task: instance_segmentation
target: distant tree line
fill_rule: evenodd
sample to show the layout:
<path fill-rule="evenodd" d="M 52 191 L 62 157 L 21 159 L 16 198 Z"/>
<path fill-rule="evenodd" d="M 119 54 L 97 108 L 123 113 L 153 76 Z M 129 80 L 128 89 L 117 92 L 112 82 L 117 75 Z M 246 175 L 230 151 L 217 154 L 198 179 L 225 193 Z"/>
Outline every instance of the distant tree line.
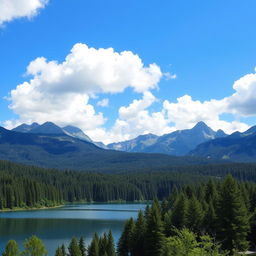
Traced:
<path fill-rule="evenodd" d="M 161 199 L 169 195 L 174 185 L 181 187 L 187 184 L 205 181 L 206 178 L 199 175 L 187 174 L 175 172 L 134 173 L 114 174 L 104 174 L 91 172 L 63 171 L 39 168 L 39 167 L 21 165 L 12 163 L 7 161 L 0 161 L 0 209 L 12 209 L 18 207 L 38 207 L 59 205 L 64 202 L 75 202 L 79 201 L 96 202 L 104 202 L 121 200 L 124 201 L 151 200 L 155 197 Z"/>

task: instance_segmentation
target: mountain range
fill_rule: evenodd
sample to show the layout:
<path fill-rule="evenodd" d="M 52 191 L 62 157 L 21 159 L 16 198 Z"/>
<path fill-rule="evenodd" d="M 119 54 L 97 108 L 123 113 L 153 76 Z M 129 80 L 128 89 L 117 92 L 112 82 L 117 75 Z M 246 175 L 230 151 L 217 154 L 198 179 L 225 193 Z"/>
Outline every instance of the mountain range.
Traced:
<path fill-rule="evenodd" d="M 240 162 L 256 162 L 256 126 L 254 126 L 249 129 L 243 133 L 237 132 L 223 138 L 219 138 L 214 140 L 208 141 L 199 145 L 193 150 L 190 153 L 191 156 L 198 156 L 216 159 L 226 159 L 231 161 Z"/>
<path fill-rule="evenodd" d="M 226 135 L 222 130 L 214 131 L 203 122 L 198 122 L 192 129 L 180 130 L 161 136 L 157 136 L 152 134 L 142 135 L 134 139 L 118 143 L 114 143 L 107 145 L 108 148 L 118 150 L 130 152 L 158 153 L 160 153 L 179 156 L 186 155 L 198 145 L 204 142 L 218 138 L 225 137 Z"/>
<path fill-rule="evenodd" d="M 177 131 L 161 136 L 157 136 L 152 134 L 142 135 L 132 140 L 106 145 L 94 142 L 79 128 L 72 126 L 60 127 L 51 122 L 47 122 L 41 125 L 34 123 L 30 125 L 23 124 L 11 130 L 0 127 L 0 159 L 8 160 L 33 165 L 63 169 L 72 169 L 96 171 L 110 171 L 149 170 L 165 168 L 169 166 L 175 166 L 212 163 L 227 161 L 255 162 L 256 158 L 256 126 L 243 133 L 237 132 L 227 136 L 222 130 L 214 131 L 204 123 L 200 122 L 191 129 Z"/>
<path fill-rule="evenodd" d="M 165 168 L 169 166 L 175 166 L 210 163 L 208 159 L 188 156 L 184 157 L 179 157 L 160 154 L 132 153 L 124 152 L 113 150 L 107 150 L 99 147 L 87 140 L 76 137 L 78 130 L 74 129 L 68 129 L 61 128 L 50 122 L 40 125 L 34 123 L 30 126 L 26 125 L 19 126 L 13 130 L 8 130 L 4 128 L 0 127 L 0 159 L 27 164 L 53 168 L 66 169 L 72 169 L 92 171 L 129 171 L 148 170 Z M 81 137 L 80 132 L 78 137 Z"/>

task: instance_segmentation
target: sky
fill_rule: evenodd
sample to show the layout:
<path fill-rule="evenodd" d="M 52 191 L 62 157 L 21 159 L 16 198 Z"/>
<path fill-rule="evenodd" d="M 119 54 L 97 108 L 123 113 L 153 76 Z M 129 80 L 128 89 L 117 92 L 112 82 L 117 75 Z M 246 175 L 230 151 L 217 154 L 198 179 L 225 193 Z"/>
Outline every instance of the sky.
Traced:
<path fill-rule="evenodd" d="M 235 131 L 243 131 L 256 124 L 256 21 L 255 16 L 256 0 L 211 0 L 207 1 L 197 0 L 131 0 L 127 1 L 109 0 L 0 0 L 0 125 L 8 129 L 26 123 L 51 121 L 60 126 L 73 125 L 80 128 L 95 141 L 107 143 L 116 142 L 130 139 L 142 134 L 151 133 L 161 135 L 180 129 L 192 128 L 198 121 L 203 121 L 214 130 L 222 129 L 229 134 Z"/>

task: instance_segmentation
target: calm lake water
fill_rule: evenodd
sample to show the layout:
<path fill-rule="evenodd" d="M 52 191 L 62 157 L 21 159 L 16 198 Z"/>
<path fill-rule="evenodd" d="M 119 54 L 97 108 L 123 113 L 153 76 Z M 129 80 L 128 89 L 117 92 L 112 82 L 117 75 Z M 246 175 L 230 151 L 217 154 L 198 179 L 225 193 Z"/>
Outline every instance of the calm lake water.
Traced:
<path fill-rule="evenodd" d="M 67 246 L 73 236 L 77 237 L 84 236 L 87 244 L 90 242 L 94 233 L 102 234 L 110 229 L 111 229 L 116 243 L 119 238 L 126 220 L 131 217 L 135 218 L 137 217 L 137 213 L 141 208 L 142 210 L 147 206 L 144 204 L 78 204 L 74 205 L 67 205 L 63 207 L 54 209 L 33 211 L 5 212 L 0 213 L 0 247 L 2 252 L 4 247 L 9 240 L 13 239 L 17 241 L 22 250 L 24 240 L 32 235 L 35 235 L 42 239 L 48 251 L 48 256 L 53 256 L 57 247 L 63 243 Z"/>

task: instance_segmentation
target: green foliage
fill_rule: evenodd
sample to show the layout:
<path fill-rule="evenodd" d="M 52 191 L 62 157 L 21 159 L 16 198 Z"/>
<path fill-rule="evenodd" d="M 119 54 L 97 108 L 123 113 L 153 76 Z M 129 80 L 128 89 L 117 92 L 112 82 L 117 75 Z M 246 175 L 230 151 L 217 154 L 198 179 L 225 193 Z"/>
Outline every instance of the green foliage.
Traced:
<path fill-rule="evenodd" d="M 132 253 L 133 247 L 133 237 L 135 226 L 134 222 L 132 218 L 131 218 L 127 221 L 126 221 L 124 229 L 118 243 L 118 249 L 117 247 L 118 255 L 121 256 L 128 256 Z"/>
<path fill-rule="evenodd" d="M 65 254 L 63 254 L 63 252 L 61 248 L 62 247 L 58 247 L 55 253 L 55 256 L 65 256 Z"/>
<path fill-rule="evenodd" d="M 105 252 L 107 256 L 114 256 L 116 255 L 115 251 L 115 247 L 114 240 L 111 230 L 108 233 L 108 237 L 106 249 L 106 252 Z"/>
<path fill-rule="evenodd" d="M 25 249 L 23 253 L 21 254 L 24 256 L 46 256 L 47 254 L 46 248 L 45 247 L 43 243 L 38 237 L 34 236 L 31 237 L 25 241 L 24 246 Z"/>
<path fill-rule="evenodd" d="M 86 256 L 86 248 L 84 238 L 82 235 L 79 240 L 79 247 L 81 254 L 81 256 Z"/>
<path fill-rule="evenodd" d="M 188 200 L 187 202 L 187 199 L 183 193 L 181 193 L 177 198 L 174 203 L 174 205 L 172 211 L 172 222 L 174 226 L 180 229 L 186 226 L 187 222 Z"/>
<path fill-rule="evenodd" d="M 163 223 L 161 218 L 161 214 L 158 202 L 156 201 L 155 200 L 149 212 L 148 218 L 147 219 L 146 240 L 145 244 L 146 246 L 145 251 L 147 256 L 153 255 L 157 256 L 161 256 L 163 252 L 164 242 L 165 241 L 164 234 L 164 230 Z"/>
<path fill-rule="evenodd" d="M 141 256 L 145 255 L 145 247 L 146 225 L 146 221 L 142 211 L 139 211 L 137 221 L 136 221 L 134 230 L 133 234 L 132 245 L 133 243 L 133 248 L 132 252 L 134 256 Z"/>
<path fill-rule="evenodd" d="M 205 180 L 201 177 L 185 174 L 181 174 L 176 172 L 160 173 L 162 172 L 149 173 L 103 174 L 88 172 L 62 171 L 41 169 L 37 167 L 20 165 L 0 160 L 0 209 L 8 208 L 41 207 L 48 207 L 62 204 L 64 200 L 65 202 L 83 201 L 92 201 L 103 202 L 119 200 L 129 201 L 142 200 L 152 200 L 156 195 L 160 199 L 167 197 L 175 184 L 179 186 L 198 180 Z"/>
<path fill-rule="evenodd" d="M 218 245 L 214 244 L 213 239 L 208 236 L 202 236 L 198 239 L 195 234 L 187 229 L 177 230 L 176 228 L 174 231 L 175 235 L 168 238 L 166 240 L 164 252 L 164 256 L 223 256 L 227 254 L 223 253 L 220 253 L 220 250 Z"/>
<path fill-rule="evenodd" d="M 16 241 L 14 240 L 10 240 L 7 244 L 5 248 L 5 250 L 2 255 L 3 256 L 18 256 L 20 255 L 18 246 Z"/>
<path fill-rule="evenodd" d="M 248 248 L 248 244 L 247 237 L 249 230 L 249 217 L 248 212 L 243 201 L 237 182 L 233 179 L 231 175 L 228 175 L 223 182 L 222 187 L 220 193 L 220 197 L 218 205 L 218 223 L 217 236 L 220 241 L 222 241 L 222 247 L 232 252 L 238 250 L 244 251 Z"/>
<path fill-rule="evenodd" d="M 204 214 L 201 204 L 193 195 L 192 197 L 189 201 L 188 205 L 187 218 L 187 225 L 186 225 L 190 230 L 199 232 L 201 230 Z"/>
<path fill-rule="evenodd" d="M 69 256 L 80 256 L 82 255 L 76 238 L 74 236 L 71 240 L 71 241 L 68 248 L 69 254 Z"/>
<path fill-rule="evenodd" d="M 100 256 L 99 251 L 99 238 L 97 234 L 95 233 L 91 243 L 88 249 L 88 256 Z"/>

